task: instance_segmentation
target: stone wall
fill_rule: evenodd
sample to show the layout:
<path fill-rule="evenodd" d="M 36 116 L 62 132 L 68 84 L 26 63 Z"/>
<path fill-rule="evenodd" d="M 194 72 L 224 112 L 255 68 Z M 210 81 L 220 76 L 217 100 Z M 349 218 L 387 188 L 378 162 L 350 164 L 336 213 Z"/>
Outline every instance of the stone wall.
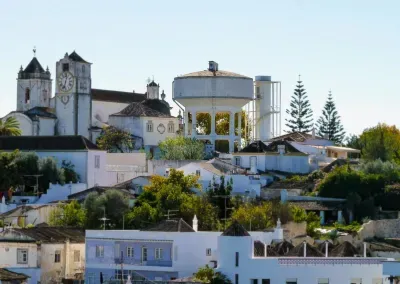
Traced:
<path fill-rule="evenodd" d="M 284 232 L 284 239 L 289 241 L 295 237 L 304 236 L 307 234 L 306 231 L 307 224 L 306 222 L 298 223 L 293 222 L 289 222 L 283 225 L 282 225 Z"/>
<path fill-rule="evenodd" d="M 371 221 L 363 225 L 358 234 L 360 239 L 363 240 L 370 238 L 398 238 L 400 235 L 400 219 L 386 219 L 382 220 Z"/>

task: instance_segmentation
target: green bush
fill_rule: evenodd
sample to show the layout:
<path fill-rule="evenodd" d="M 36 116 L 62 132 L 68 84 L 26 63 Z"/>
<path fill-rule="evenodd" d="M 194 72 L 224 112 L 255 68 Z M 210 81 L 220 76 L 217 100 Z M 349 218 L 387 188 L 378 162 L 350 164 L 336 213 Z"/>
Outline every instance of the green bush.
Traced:
<path fill-rule="evenodd" d="M 352 223 L 348 225 L 342 224 L 336 222 L 334 223 L 334 227 L 339 231 L 349 233 L 355 233 L 359 231 L 361 227 L 360 223 L 356 222 L 358 221 L 353 221 Z"/>

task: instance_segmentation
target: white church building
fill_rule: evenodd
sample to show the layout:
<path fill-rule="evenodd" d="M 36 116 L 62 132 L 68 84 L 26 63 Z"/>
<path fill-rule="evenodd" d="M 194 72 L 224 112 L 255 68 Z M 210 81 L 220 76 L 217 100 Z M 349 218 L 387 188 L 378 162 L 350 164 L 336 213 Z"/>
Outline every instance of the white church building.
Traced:
<path fill-rule="evenodd" d="M 146 93 L 125 92 L 110 90 L 92 89 L 91 69 L 92 65 L 75 52 L 66 55 L 56 63 L 55 96 L 52 95 L 52 77 L 48 67 L 46 71 L 35 56 L 25 68 L 21 66 L 17 80 L 17 109 L 9 113 L 4 119 L 11 116 L 16 118 L 19 123 L 23 136 L 81 135 L 94 142 L 100 134 L 104 126 L 113 126 L 131 133 L 135 141 L 135 146 L 141 148 L 152 148 L 167 137 L 174 137 L 179 129 L 179 119 L 172 116 L 170 112 L 171 108 L 165 98 L 164 91 L 160 96 L 159 85 L 153 81 L 148 84 Z"/>

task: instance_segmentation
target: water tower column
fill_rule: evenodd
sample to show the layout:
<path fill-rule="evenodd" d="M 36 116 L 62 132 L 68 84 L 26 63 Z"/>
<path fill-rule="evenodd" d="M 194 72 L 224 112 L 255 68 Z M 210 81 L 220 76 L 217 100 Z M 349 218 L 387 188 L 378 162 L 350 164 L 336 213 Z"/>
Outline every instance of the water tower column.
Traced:
<path fill-rule="evenodd" d="M 196 138 L 197 134 L 196 127 L 197 129 L 197 124 L 196 111 L 192 111 L 194 112 L 191 112 L 192 118 L 192 131 L 191 136 L 192 138 Z"/>
<path fill-rule="evenodd" d="M 240 152 L 241 148 L 241 136 L 242 132 L 241 134 L 242 129 L 241 124 L 242 115 L 242 111 L 238 112 L 238 149 Z"/>
<path fill-rule="evenodd" d="M 189 113 L 187 109 L 185 109 L 184 116 L 184 136 L 187 137 L 188 137 L 189 129 L 189 118 L 188 113 Z"/>
<path fill-rule="evenodd" d="M 235 132 L 235 127 L 234 129 L 235 123 L 235 118 L 234 120 L 235 114 L 235 112 L 231 111 L 230 112 L 229 131 L 229 153 L 233 153 L 234 151 Z"/>
<path fill-rule="evenodd" d="M 212 109 L 211 116 L 211 124 L 210 141 L 213 146 L 213 150 L 215 151 L 216 134 L 215 129 L 215 122 L 216 114 L 214 106 Z"/>

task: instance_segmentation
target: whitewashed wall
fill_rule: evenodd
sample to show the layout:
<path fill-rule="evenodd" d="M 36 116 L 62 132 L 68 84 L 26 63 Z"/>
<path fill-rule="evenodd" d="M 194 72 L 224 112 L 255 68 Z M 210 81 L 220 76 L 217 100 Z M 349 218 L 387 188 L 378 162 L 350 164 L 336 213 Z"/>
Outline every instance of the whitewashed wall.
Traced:
<path fill-rule="evenodd" d="M 237 273 L 239 277 L 239 283 L 250 283 L 251 279 L 258 279 L 259 284 L 262 279 L 270 279 L 272 283 L 286 283 L 287 279 L 297 279 L 297 283 L 317 283 L 318 279 L 328 278 L 330 283 L 352 283 L 351 280 L 355 278 L 362 278 L 362 284 L 376 284 L 378 280 L 384 280 L 383 284 L 388 282 L 382 274 L 382 264 L 375 264 L 380 261 L 360 258 L 347 258 L 348 264 L 335 263 L 331 262 L 324 263 L 328 258 L 308 258 L 294 257 L 290 258 L 260 257 L 252 257 L 252 251 L 253 237 L 226 237 L 220 236 L 218 242 L 218 270 L 227 275 L 233 282 Z M 239 252 L 239 264 L 237 268 L 235 265 L 235 253 Z M 310 264 L 301 263 L 306 260 Z M 362 264 L 363 259 L 368 263 Z M 335 258 L 337 262 L 340 258 Z"/>
<path fill-rule="evenodd" d="M 3 120 L 7 119 L 9 117 L 13 117 L 18 121 L 20 129 L 22 133 L 22 136 L 28 136 L 33 135 L 33 129 L 32 120 L 27 116 L 21 113 L 11 113 L 9 114 L 3 118 Z"/>
<path fill-rule="evenodd" d="M 39 135 L 42 136 L 53 136 L 55 132 L 56 119 L 39 117 Z"/>
<path fill-rule="evenodd" d="M 36 243 L 32 243 L 20 242 L 22 243 L 14 242 L 0 242 L 0 267 L 8 268 L 9 267 L 27 268 L 32 267 L 37 267 L 37 247 Z M 17 249 L 28 249 L 28 264 L 17 264 Z"/>
<path fill-rule="evenodd" d="M 46 204 L 51 202 L 56 201 L 68 200 L 68 196 L 75 193 L 80 192 L 87 189 L 87 184 L 83 183 L 68 183 L 63 185 L 59 184 L 54 184 L 50 183 L 46 194 L 42 194 L 40 198 L 40 199 L 35 202 L 37 204 Z"/>
<path fill-rule="evenodd" d="M 166 118 L 140 117 L 141 121 L 143 132 L 142 136 L 144 141 L 144 145 L 156 146 L 162 141 L 169 137 L 173 138 L 177 136 L 176 131 L 180 130 L 179 129 L 179 123 L 178 118 Z M 147 132 L 146 125 L 150 119 L 153 123 L 153 132 Z M 173 121 L 174 127 L 174 131 L 170 133 L 168 130 L 168 124 Z M 164 125 L 164 131 L 162 134 L 159 130 L 160 125 Z"/>
<path fill-rule="evenodd" d="M 119 112 L 129 105 L 128 103 L 107 102 L 105 101 L 92 100 L 92 124 L 99 127 L 102 127 L 104 123 L 110 122 L 109 121 L 109 116 L 111 115 Z"/>
<path fill-rule="evenodd" d="M 87 182 L 88 188 L 90 188 L 96 185 L 104 185 L 108 184 L 107 180 L 106 167 L 106 152 L 104 151 L 95 151 L 91 150 L 93 151 L 88 151 L 87 170 Z M 100 157 L 100 167 L 98 168 L 95 167 L 95 159 L 96 155 Z"/>

